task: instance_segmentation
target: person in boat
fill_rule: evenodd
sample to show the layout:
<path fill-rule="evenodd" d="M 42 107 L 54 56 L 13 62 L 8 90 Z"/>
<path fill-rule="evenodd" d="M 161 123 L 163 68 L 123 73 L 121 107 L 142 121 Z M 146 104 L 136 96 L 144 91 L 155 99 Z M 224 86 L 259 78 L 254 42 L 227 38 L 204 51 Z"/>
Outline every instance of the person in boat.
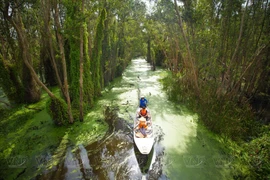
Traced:
<path fill-rule="evenodd" d="M 137 119 L 142 118 L 140 117 L 144 117 L 145 118 L 148 125 L 151 126 L 152 124 L 151 117 L 150 113 L 144 105 L 142 108 L 140 108 L 137 114 Z"/>
<path fill-rule="evenodd" d="M 140 101 L 140 107 L 142 108 L 144 105 L 146 107 L 148 102 L 146 98 L 143 96 L 141 96 Z"/>
<path fill-rule="evenodd" d="M 145 105 L 144 107 L 143 105 L 142 109 L 141 107 L 138 113 L 137 118 L 144 117 L 147 121 L 150 117 L 150 114 Z"/>
<path fill-rule="evenodd" d="M 140 117 L 139 120 L 139 122 L 135 128 L 136 129 L 140 131 L 140 133 L 143 135 L 144 139 L 147 135 L 146 131 L 148 127 L 147 126 L 146 119 L 144 117 Z"/>

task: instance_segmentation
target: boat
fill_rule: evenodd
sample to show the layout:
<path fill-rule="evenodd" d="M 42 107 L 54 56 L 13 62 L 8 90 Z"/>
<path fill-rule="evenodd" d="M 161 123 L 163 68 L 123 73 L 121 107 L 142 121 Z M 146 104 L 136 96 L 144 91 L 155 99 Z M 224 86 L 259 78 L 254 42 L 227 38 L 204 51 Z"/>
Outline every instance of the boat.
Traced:
<path fill-rule="evenodd" d="M 146 136 L 143 135 L 138 128 L 136 128 L 139 122 L 137 115 L 140 110 L 140 108 L 138 108 L 136 112 L 136 116 L 134 120 L 134 126 L 135 128 L 133 130 L 134 137 L 134 141 L 137 147 L 141 154 L 148 154 L 150 153 L 154 143 L 154 137 L 153 130 L 152 117 L 150 116 L 151 117 L 147 119 L 147 125 Z M 147 107 L 147 111 L 150 112 L 148 108 Z"/>

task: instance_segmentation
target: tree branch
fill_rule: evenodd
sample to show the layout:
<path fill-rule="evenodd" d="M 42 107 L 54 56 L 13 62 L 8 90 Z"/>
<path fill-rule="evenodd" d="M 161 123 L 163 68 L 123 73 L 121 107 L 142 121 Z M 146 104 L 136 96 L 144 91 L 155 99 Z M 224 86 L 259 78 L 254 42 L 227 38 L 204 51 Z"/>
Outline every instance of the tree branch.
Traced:
<path fill-rule="evenodd" d="M 182 23 L 182 19 L 179 12 L 177 4 L 177 2 L 178 1 L 174 0 L 174 3 L 176 12 L 178 19 L 178 24 L 180 28 L 180 30 L 184 39 L 185 43 L 188 53 L 188 58 L 191 64 L 193 75 L 194 79 L 193 79 L 195 86 L 196 94 L 199 95 L 199 89 L 197 76 L 194 62 L 193 61 L 193 60 L 190 49 L 189 43 L 185 32 L 184 31 Z"/>
<path fill-rule="evenodd" d="M 237 42 L 237 44 L 233 55 L 231 61 L 232 62 L 234 61 L 240 45 L 242 37 L 243 32 L 244 20 L 246 12 L 247 7 L 249 0 L 247 0 L 245 8 L 245 12 L 243 12 L 241 20 L 241 23 L 239 35 Z"/>

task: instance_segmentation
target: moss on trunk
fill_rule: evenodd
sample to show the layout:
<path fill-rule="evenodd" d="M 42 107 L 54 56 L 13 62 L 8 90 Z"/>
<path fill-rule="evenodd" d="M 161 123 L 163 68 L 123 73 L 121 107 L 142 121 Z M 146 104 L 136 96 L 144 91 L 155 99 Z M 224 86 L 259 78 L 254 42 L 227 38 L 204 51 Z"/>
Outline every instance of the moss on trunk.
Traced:
<path fill-rule="evenodd" d="M 47 111 L 53 120 L 56 125 L 60 126 L 68 122 L 67 104 L 61 99 L 54 97 L 56 98 L 51 98 L 48 102 L 47 107 Z"/>

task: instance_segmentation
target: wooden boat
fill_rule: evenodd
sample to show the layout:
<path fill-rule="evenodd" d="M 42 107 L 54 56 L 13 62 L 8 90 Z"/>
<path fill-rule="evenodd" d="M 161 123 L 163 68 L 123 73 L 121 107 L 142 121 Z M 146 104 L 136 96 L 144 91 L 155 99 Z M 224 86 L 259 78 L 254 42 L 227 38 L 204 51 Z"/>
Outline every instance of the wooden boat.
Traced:
<path fill-rule="evenodd" d="M 154 142 L 153 128 L 152 119 L 151 117 L 147 119 L 147 125 L 146 136 L 143 135 L 138 128 L 139 119 L 137 116 L 138 112 L 139 114 L 140 109 L 139 108 L 136 112 L 136 117 L 134 120 L 134 127 L 135 127 L 133 131 L 134 131 L 134 141 L 137 147 L 141 154 L 149 154 L 153 146 Z M 150 112 L 148 108 L 147 107 L 147 111 Z"/>

